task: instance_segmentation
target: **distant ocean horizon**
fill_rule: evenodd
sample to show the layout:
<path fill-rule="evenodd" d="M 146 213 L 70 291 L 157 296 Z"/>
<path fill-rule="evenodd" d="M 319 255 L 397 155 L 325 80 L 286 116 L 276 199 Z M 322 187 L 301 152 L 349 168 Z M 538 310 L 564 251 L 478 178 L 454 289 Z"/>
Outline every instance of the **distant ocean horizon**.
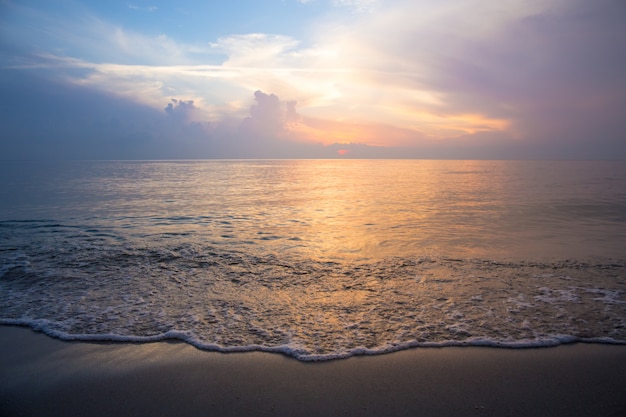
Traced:
<path fill-rule="evenodd" d="M 205 350 L 281 352 L 301 360 L 324 360 L 388 352 L 419 346 L 476 345 L 506 347 L 548 346 L 579 341 L 626 345 L 626 161 L 592 161 L 287 159 L 283 160 L 230 160 L 3 162 L 0 166 L 0 324 L 27 326 L 65 340 L 152 341 L 177 338 Z"/>

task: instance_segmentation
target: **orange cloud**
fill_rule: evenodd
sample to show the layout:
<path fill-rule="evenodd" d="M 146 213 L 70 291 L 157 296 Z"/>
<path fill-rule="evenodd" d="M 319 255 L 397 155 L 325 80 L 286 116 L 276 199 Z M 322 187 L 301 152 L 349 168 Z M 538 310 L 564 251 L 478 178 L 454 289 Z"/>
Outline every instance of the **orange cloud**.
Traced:
<path fill-rule="evenodd" d="M 425 138 L 424 134 L 416 130 L 407 129 L 381 124 L 348 122 L 328 120 L 314 118 L 302 117 L 298 123 L 289 124 L 287 128 L 292 138 L 311 142 L 320 143 L 324 145 L 337 144 L 364 144 L 376 146 L 397 146 L 408 145 Z"/>

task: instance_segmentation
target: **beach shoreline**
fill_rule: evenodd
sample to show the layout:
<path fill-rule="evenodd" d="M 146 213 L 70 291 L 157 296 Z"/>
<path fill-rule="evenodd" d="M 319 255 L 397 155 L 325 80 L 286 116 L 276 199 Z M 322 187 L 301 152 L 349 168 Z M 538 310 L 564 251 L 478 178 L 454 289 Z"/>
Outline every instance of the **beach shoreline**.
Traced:
<path fill-rule="evenodd" d="M 473 347 L 418 348 L 375 356 L 362 356 L 323 362 L 300 362 L 284 355 L 258 352 L 222 353 L 201 351 L 183 342 L 114 343 L 63 342 L 22 327 L 0 326 L 0 415 L 51 416 L 73 415 L 108 416 L 171 416 L 334 416 L 451 416 L 615 416 L 626 415 L 626 346 L 579 343 L 546 348 L 512 349 Z"/>

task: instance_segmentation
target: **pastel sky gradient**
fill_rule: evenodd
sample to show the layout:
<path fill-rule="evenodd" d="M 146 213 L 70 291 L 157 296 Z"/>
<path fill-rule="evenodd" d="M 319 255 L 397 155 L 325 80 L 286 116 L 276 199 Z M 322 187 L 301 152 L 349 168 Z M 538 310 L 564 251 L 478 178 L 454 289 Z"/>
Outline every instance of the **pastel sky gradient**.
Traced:
<path fill-rule="evenodd" d="M 626 159 L 626 2 L 620 0 L 250 0 L 208 1 L 192 0 L 74 1 L 0 0 L 0 159 L 42 159 L 299 158 L 340 157 L 504 159 Z"/>

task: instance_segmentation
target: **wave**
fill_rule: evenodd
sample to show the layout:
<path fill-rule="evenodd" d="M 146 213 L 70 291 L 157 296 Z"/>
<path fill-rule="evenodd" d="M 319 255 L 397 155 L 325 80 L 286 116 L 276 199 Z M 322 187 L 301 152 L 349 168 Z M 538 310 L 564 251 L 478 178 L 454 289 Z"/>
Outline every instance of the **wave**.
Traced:
<path fill-rule="evenodd" d="M 271 346 L 257 345 L 223 346 L 212 343 L 201 342 L 188 332 L 182 331 L 169 331 L 163 334 L 150 336 L 133 336 L 114 334 L 69 334 L 53 330 L 46 326 L 47 320 L 22 320 L 0 319 L 0 325 L 20 326 L 25 327 L 63 341 L 74 342 L 142 343 L 152 343 L 172 340 L 184 342 L 201 350 L 212 352 L 226 353 L 261 352 L 282 354 L 306 362 L 326 361 L 344 359 L 355 356 L 386 354 L 415 348 L 470 347 L 491 347 L 496 348 L 519 349 L 553 347 L 566 344 L 583 343 L 626 345 L 626 340 L 618 340 L 608 337 L 585 338 L 569 335 L 555 335 L 545 339 L 535 340 L 504 341 L 478 338 L 462 340 L 449 340 L 437 342 L 423 342 L 411 341 L 374 348 L 358 347 L 346 351 L 326 354 L 311 354 L 306 348 L 290 345 Z"/>

